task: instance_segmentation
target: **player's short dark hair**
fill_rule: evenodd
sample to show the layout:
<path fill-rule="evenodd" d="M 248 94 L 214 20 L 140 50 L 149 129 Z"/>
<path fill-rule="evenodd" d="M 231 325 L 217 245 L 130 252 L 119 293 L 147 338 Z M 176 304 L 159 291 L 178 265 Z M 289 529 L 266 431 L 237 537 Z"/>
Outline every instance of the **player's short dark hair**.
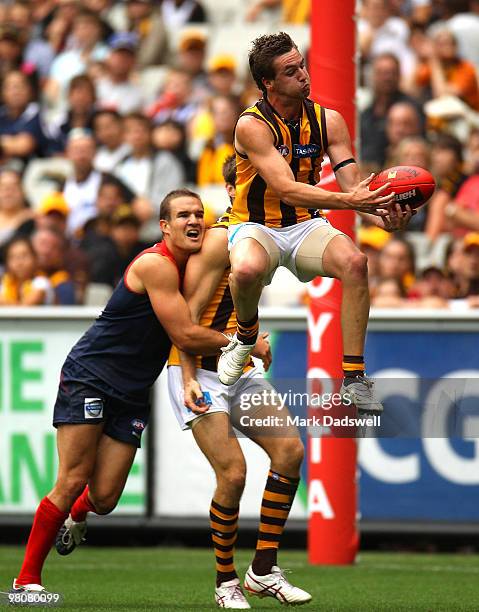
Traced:
<path fill-rule="evenodd" d="M 171 203 L 176 199 L 180 197 L 189 197 L 196 198 L 202 204 L 201 197 L 197 193 L 185 188 L 170 191 L 166 196 L 165 196 L 160 205 L 159 219 L 169 221 L 171 220 Z"/>
<path fill-rule="evenodd" d="M 251 73 L 259 89 L 266 95 L 266 89 L 263 83 L 263 79 L 273 79 L 276 77 L 273 62 L 276 57 L 283 55 L 287 53 L 297 46 L 288 34 L 284 32 L 280 32 L 276 34 L 260 36 L 253 41 L 249 56 L 249 64 Z"/>
<path fill-rule="evenodd" d="M 225 183 L 232 184 L 230 185 L 236 186 L 236 158 L 234 154 L 226 157 L 222 167 L 222 173 Z"/>

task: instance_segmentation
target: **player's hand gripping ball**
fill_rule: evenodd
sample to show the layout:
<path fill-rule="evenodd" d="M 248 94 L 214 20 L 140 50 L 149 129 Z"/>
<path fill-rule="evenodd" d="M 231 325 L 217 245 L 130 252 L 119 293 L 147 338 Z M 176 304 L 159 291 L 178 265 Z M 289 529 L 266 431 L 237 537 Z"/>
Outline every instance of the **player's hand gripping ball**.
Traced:
<path fill-rule="evenodd" d="M 403 208 L 408 204 L 413 210 L 425 204 L 433 194 L 436 186 L 435 181 L 430 172 L 423 168 L 415 166 L 397 166 L 384 170 L 374 177 L 369 186 L 370 191 L 376 190 L 386 183 L 390 183 L 390 187 L 383 192 L 382 195 L 387 195 L 393 191 L 395 194 L 395 201 L 400 204 Z"/>

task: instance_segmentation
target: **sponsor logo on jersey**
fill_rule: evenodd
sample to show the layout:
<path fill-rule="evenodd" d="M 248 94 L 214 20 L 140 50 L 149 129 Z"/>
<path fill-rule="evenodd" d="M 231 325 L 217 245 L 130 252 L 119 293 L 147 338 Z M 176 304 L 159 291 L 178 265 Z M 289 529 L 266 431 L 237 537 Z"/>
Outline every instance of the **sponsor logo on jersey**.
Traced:
<path fill-rule="evenodd" d="M 293 158 L 312 158 L 319 157 L 322 151 L 321 147 L 315 144 L 293 144 Z"/>
<path fill-rule="evenodd" d="M 281 145 L 277 148 L 279 152 L 283 157 L 287 157 L 289 155 L 290 151 L 290 150 L 287 145 Z"/>
<path fill-rule="evenodd" d="M 84 398 L 84 418 L 86 419 L 99 418 L 103 418 L 103 410 L 104 404 L 102 398 Z"/>

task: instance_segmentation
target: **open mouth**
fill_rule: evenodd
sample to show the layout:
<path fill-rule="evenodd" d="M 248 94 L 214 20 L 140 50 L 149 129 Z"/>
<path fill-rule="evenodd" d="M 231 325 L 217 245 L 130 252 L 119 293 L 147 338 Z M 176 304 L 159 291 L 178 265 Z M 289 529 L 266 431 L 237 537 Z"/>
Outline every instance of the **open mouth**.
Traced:
<path fill-rule="evenodd" d="M 191 229 L 186 232 L 187 237 L 190 238 L 194 239 L 199 237 L 200 235 L 200 231 L 196 229 Z"/>

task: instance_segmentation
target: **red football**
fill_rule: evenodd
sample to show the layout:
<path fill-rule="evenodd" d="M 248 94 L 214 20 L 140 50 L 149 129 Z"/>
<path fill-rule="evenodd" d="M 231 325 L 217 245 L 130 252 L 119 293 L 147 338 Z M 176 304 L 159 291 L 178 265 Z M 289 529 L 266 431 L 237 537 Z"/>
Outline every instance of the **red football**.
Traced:
<path fill-rule="evenodd" d="M 395 193 L 395 201 L 402 205 L 408 205 L 413 209 L 420 207 L 427 202 L 432 195 L 435 189 L 435 181 L 431 173 L 423 168 L 415 166 L 397 166 L 384 170 L 374 177 L 369 185 L 369 189 L 373 191 L 377 189 L 386 183 L 390 183 L 390 187 L 383 192 L 383 196 L 393 192 Z"/>

